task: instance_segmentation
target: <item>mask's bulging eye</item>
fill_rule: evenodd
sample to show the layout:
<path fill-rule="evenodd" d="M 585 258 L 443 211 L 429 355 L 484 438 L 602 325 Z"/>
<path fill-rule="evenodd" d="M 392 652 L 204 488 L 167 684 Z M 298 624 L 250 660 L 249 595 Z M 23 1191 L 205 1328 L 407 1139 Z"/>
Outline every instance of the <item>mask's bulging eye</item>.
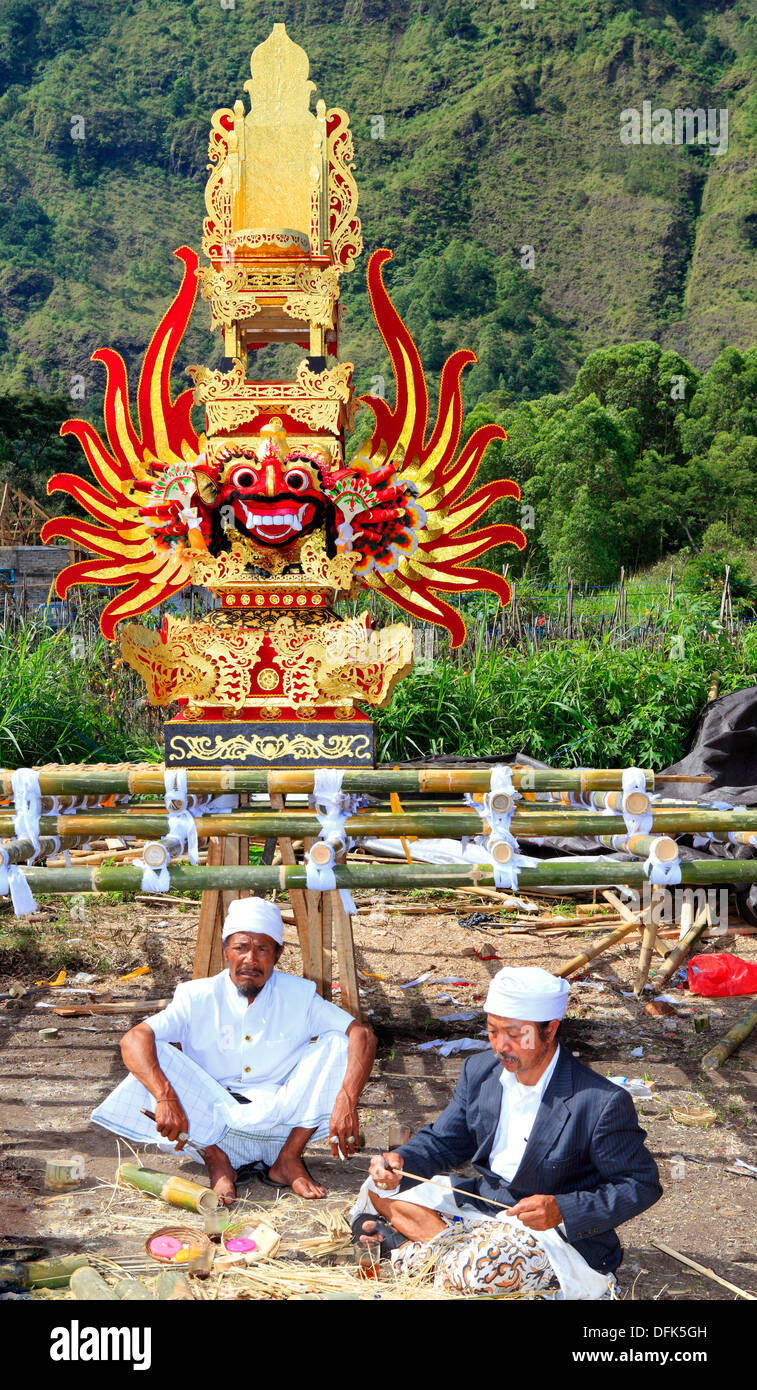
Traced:
<path fill-rule="evenodd" d="M 255 487 L 258 481 L 255 472 L 247 466 L 243 466 L 234 470 L 230 480 L 235 488 L 242 489 L 247 489 Z"/>
<path fill-rule="evenodd" d="M 304 470 L 298 469 L 290 469 L 285 476 L 285 481 L 288 489 L 294 492 L 305 491 L 310 485 L 310 479 L 308 475 Z"/>

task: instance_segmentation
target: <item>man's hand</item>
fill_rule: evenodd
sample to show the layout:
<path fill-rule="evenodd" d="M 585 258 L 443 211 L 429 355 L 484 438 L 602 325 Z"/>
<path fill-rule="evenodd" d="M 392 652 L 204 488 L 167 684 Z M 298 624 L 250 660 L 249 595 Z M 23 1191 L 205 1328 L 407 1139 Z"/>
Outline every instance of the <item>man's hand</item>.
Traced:
<path fill-rule="evenodd" d="M 378 1188 L 390 1190 L 394 1189 L 398 1186 L 401 1179 L 404 1161 L 400 1155 L 394 1152 L 388 1152 L 372 1158 L 369 1167 L 369 1174 Z"/>
<path fill-rule="evenodd" d="M 180 1134 L 188 1132 L 188 1120 L 186 1114 L 179 1101 L 176 1094 L 156 1101 L 155 1118 L 155 1124 L 160 1134 L 166 1138 L 173 1141 L 178 1140 Z M 185 1140 L 177 1143 L 177 1150 L 183 1149 Z"/>
<path fill-rule="evenodd" d="M 507 1209 L 507 1214 L 518 1217 L 525 1226 L 535 1230 L 546 1230 L 559 1226 L 562 1220 L 562 1216 L 556 1199 L 549 1195 L 532 1195 L 521 1200 L 514 1206 Z"/>
<path fill-rule="evenodd" d="M 359 1149 L 359 1123 L 356 1103 L 342 1087 L 337 1095 L 330 1119 L 329 1134 L 329 1142 L 332 1148 L 332 1153 L 335 1158 L 339 1149 L 345 1157 L 352 1157 Z"/>

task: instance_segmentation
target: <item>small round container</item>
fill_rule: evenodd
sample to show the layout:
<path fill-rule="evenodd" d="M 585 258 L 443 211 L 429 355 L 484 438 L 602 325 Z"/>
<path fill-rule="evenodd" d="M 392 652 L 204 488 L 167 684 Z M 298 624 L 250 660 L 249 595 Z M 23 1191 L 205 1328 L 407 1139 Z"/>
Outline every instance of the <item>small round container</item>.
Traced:
<path fill-rule="evenodd" d="M 213 1210 L 203 1212 L 203 1222 L 205 1234 L 213 1241 L 218 1242 L 229 1224 L 231 1218 L 227 1208 L 219 1207 Z"/>
<path fill-rule="evenodd" d="M 211 1247 L 211 1243 L 206 1234 L 196 1229 L 183 1226 L 168 1226 L 152 1232 L 145 1243 L 146 1252 L 151 1259 L 185 1271 L 192 1268 L 196 1261 L 205 1259 Z"/>
<path fill-rule="evenodd" d="M 84 1158 L 80 1155 L 74 1155 L 69 1158 L 55 1158 L 46 1160 L 44 1184 L 47 1189 L 58 1191 L 70 1190 L 79 1186 L 84 1176 Z"/>

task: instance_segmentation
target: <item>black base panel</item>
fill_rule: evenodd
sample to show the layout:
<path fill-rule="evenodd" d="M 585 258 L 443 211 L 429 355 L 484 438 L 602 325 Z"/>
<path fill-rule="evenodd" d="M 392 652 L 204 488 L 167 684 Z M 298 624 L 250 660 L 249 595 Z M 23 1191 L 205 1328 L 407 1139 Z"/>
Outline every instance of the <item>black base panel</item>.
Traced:
<path fill-rule="evenodd" d="M 196 722 L 170 719 L 165 725 L 165 762 L 167 767 L 202 768 L 236 768 L 373 767 L 375 754 L 374 724 L 369 721 L 327 721 L 267 723 L 259 721 Z"/>

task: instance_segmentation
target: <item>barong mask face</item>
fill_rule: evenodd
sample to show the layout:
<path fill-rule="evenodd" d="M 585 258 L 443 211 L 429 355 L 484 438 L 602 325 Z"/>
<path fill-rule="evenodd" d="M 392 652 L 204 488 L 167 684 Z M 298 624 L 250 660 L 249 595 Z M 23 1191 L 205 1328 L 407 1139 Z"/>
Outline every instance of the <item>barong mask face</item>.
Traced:
<path fill-rule="evenodd" d="M 530 1022 L 487 1014 L 488 1041 L 503 1067 L 509 1072 L 517 1074 L 538 1070 L 552 1055 L 559 1023 L 557 1019 L 544 1023 Z"/>
<path fill-rule="evenodd" d="M 241 995 L 251 1001 L 260 993 L 271 976 L 284 948 L 266 934 L 239 931 L 229 936 L 224 943 L 224 950 L 229 969 L 231 980 Z"/>

